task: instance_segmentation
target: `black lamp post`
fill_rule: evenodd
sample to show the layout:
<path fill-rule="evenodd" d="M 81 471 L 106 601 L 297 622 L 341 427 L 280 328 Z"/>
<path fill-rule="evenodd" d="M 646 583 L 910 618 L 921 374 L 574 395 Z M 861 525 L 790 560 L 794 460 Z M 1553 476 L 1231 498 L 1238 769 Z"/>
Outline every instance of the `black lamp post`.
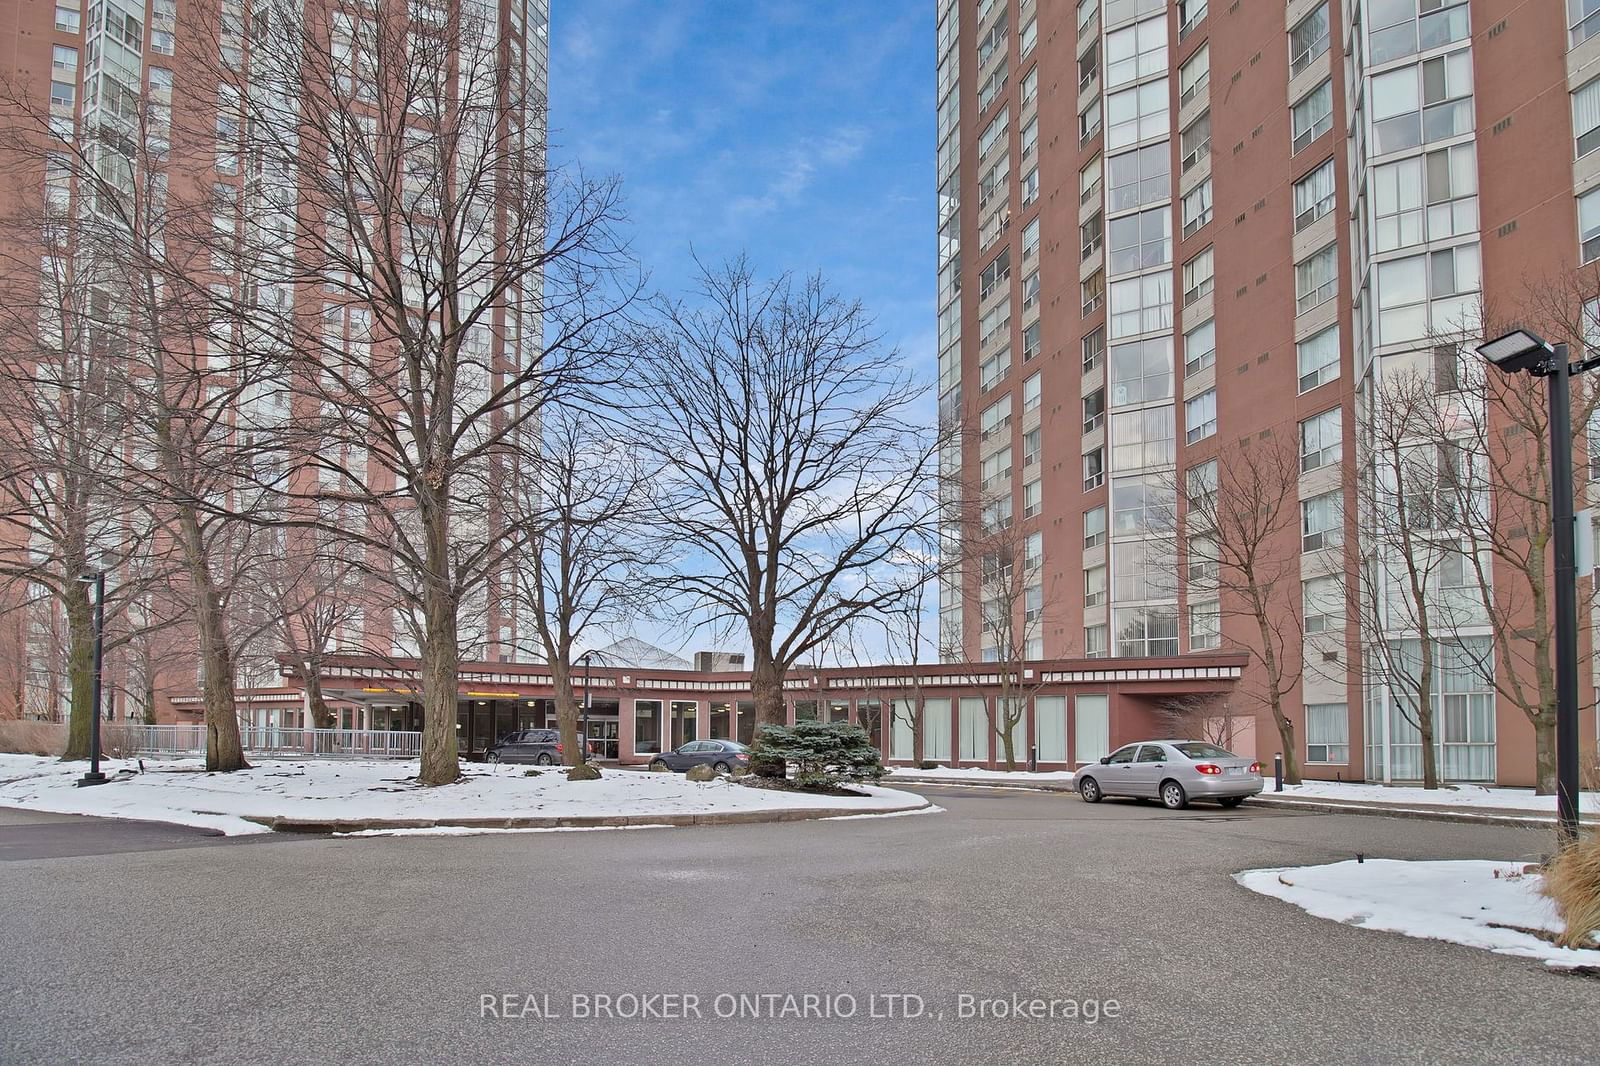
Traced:
<path fill-rule="evenodd" d="M 1576 841 L 1579 825 L 1579 740 L 1576 579 L 1575 566 L 1576 535 L 1573 498 L 1570 378 L 1600 365 L 1600 356 L 1570 364 L 1567 344 L 1552 345 L 1529 331 L 1517 329 L 1477 347 L 1478 354 L 1504 373 L 1526 372 L 1548 381 L 1552 486 L 1551 507 L 1554 572 L 1553 598 L 1555 611 L 1557 794 L 1558 838 L 1564 846 Z"/>
<path fill-rule="evenodd" d="M 589 731 L 589 717 L 592 689 L 591 664 L 592 651 L 584 653 L 582 660 L 584 665 L 585 685 L 584 698 L 582 708 L 582 734 L 579 741 L 579 763 L 586 763 Z"/>
<path fill-rule="evenodd" d="M 80 575 L 77 580 L 83 583 L 93 583 L 95 590 L 93 637 L 92 717 L 89 742 L 90 767 L 76 783 L 79 787 L 103 784 L 109 779 L 99 768 L 101 745 L 101 722 L 103 655 L 105 576 L 103 570 Z"/>

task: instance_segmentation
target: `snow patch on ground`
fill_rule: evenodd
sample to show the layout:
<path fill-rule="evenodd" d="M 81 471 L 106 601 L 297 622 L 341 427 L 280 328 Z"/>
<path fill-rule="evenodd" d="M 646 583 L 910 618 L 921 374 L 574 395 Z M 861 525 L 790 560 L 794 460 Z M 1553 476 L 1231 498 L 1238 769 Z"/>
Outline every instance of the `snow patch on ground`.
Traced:
<path fill-rule="evenodd" d="M 862 797 L 828 796 L 749 788 L 728 781 L 688 782 L 682 775 L 606 772 L 600 781 L 569 782 L 558 769 L 527 777 L 523 767 L 463 764 L 461 781 L 429 789 L 416 784 L 417 761 L 261 761 L 247 771 L 208 774 L 199 760 L 147 761 L 145 773 L 122 776 L 116 771 L 137 766 L 129 760 L 102 760 L 102 768 L 114 780 L 91 788 L 74 787 L 87 765 L 34 756 L 0 755 L 0 805 L 45 811 L 171 822 L 217 829 L 229 835 L 267 831 L 243 816 L 307 819 L 395 819 L 448 820 L 457 818 L 614 816 L 853 808 L 865 813 L 916 805 L 922 798 L 905 791 L 861 785 Z"/>
<path fill-rule="evenodd" d="M 1536 796 L 1531 789 L 1497 788 L 1466 784 L 1454 785 L 1431 790 L 1415 787 L 1316 781 L 1307 781 L 1299 785 L 1285 785 L 1282 793 L 1274 793 L 1270 771 L 1266 776 L 1266 788 L 1262 795 L 1321 800 L 1368 802 L 1400 807 L 1443 806 L 1455 808 L 1495 808 L 1554 814 L 1556 806 L 1555 796 Z M 1580 813 L 1600 813 L 1600 793 L 1589 791 L 1580 794 Z"/>
<path fill-rule="evenodd" d="M 1070 783 L 1075 779 L 1074 771 L 1044 771 L 1036 772 L 995 770 L 977 767 L 949 767 L 939 766 L 929 769 L 920 769 L 909 767 L 890 767 L 890 776 L 901 776 L 975 783 Z"/>
<path fill-rule="evenodd" d="M 661 823 L 624 826 L 485 828 L 458 826 L 415 827 L 391 829 L 374 829 L 332 834 L 336 837 L 413 836 L 457 836 L 586 832 L 618 830 L 677 828 L 671 824 Z M 853 815 L 847 817 L 891 817 L 895 815 Z"/>
<path fill-rule="evenodd" d="M 1516 876 L 1522 863 L 1473 860 L 1425 861 L 1370 859 L 1361 864 L 1353 860 L 1318 866 L 1250 870 L 1234 875 L 1242 887 L 1289 902 L 1317 917 L 1418 938 L 1435 939 L 1505 954 L 1539 959 L 1554 967 L 1600 966 L 1600 950 L 1562 948 L 1522 929 L 1556 932 L 1563 928 L 1552 903 L 1540 894 L 1541 878 L 1535 874 Z"/>
<path fill-rule="evenodd" d="M 859 814 L 832 816 L 820 820 L 850 820 L 870 818 L 888 818 L 917 815 L 944 813 L 946 809 L 936 805 L 930 805 L 926 807 L 912 810 L 895 811 L 884 814 Z"/>

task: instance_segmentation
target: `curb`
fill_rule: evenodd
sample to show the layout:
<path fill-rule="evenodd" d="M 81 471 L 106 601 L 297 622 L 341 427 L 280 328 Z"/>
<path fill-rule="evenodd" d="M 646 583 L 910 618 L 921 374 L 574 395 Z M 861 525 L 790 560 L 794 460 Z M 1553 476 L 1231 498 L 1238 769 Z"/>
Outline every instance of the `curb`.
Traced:
<path fill-rule="evenodd" d="M 279 832 L 312 835 L 329 835 L 374 830 L 443 828 L 503 829 L 608 828 L 636 826 L 669 826 L 733 825 L 803 821 L 848 816 L 901 814 L 924 810 L 932 806 L 931 801 L 924 800 L 920 804 L 864 811 L 858 808 L 793 808 L 764 811 L 709 812 L 694 814 L 677 813 L 594 816 L 413 819 L 310 819 L 279 816 L 240 816 L 245 820 Z"/>
<path fill-rule="evenodd" d="M 1535 813 L 1525 815 L 1505 814 L 1477 814 L 1446 809 L 1393 807 L 1329 800 L 1299 800 L 1264 792 L 1252 798 L 1252 804 L 1283 809 L 1296 809 L 1327 813 L 1334 813 L 1442 821 L 1446 822 L 1517 827 L 1555 828 L 1556 820 L 1553 816 Z M 1593 819 L 1583 818 L 1582 823 L 1587 826 L 1597 824 Z"/>
<path fill-rule="evenodd" d="M 1044 782 L 981 781 L 955 780 L 895 774 L 890 774 L 886 781 L 920 785 L 1022 790 L 1076 794 L 1076 790 L 1071 783 L 1059 782 L 1050 783 Z"/>

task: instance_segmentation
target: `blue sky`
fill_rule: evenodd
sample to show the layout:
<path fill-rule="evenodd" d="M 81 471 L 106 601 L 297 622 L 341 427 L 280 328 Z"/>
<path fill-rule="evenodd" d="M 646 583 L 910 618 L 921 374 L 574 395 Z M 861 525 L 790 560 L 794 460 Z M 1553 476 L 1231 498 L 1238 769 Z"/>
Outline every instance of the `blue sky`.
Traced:
<path fill-rule="evenodd" d="M 936 321 L 934 303 L 934 11 L 927 0 L 552 0 L 550 111 L 552 160 L 622 177 L 633 246 L 654 287 L 681 293 L 693 279 L 692 251 L 713 262 L 746 249 L 762 273 L 821 271 L 842 294 L 861 299 L 884 333 L 926 379 L 932 377 Z"/>

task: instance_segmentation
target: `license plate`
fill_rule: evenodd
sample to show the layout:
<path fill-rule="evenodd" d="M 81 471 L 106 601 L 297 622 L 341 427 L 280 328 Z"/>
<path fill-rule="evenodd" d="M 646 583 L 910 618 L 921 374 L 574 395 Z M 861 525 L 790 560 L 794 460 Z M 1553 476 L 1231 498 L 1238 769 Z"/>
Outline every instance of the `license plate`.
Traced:
<path fill-rule="evenodd" d="M 1233 776 L 1241 776 L 1245 774 L 1245 768 L 1241 767 L 1229 767 L 1227 770 L 1228 775 Z"/>

